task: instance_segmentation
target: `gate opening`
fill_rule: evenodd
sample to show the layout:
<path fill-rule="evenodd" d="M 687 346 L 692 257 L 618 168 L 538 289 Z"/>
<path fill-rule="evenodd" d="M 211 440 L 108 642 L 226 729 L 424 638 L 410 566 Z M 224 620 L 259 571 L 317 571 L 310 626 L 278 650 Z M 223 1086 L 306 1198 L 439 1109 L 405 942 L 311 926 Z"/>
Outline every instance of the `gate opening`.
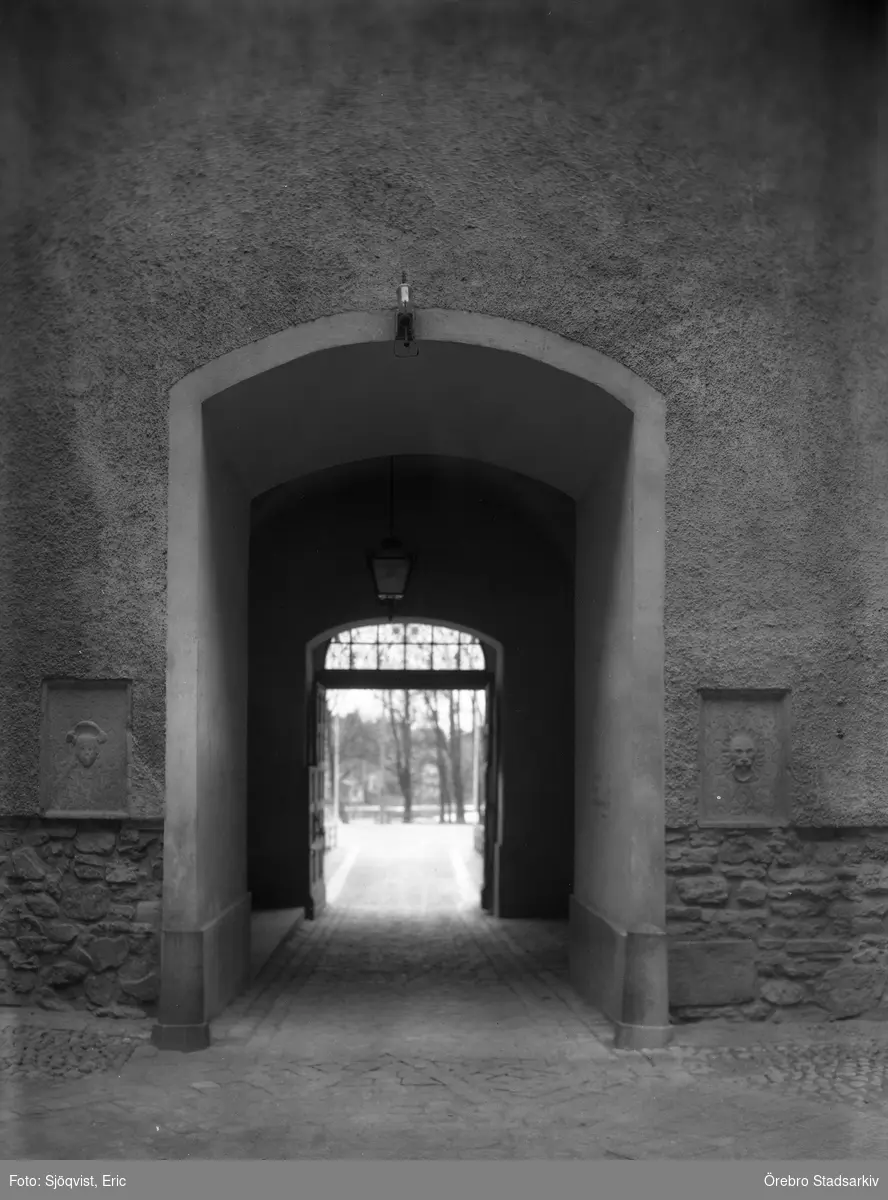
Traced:
<path fill-rule="evenodd" d="M 361 619 L 366 585 L 360 555 L 380 532 L 357 482 L 358 465 L 395 454 L 422 460 L 402 533 L 423 537 L 423 567 L 410 587 L 418 615 L 443 614 L 489 630 L 509 653 L 507 694 L 495 694 L 493 730 L 510 789 L 496 844 L 495 912 L 506 918 L 570 915 L 571 975 L 578 990 L 614 1020 L 621 1046 L 660 1046 L 668 1038 L 663 795 L 663 597 L 667 450 L 664 399 L 635 374 L 592 348 L 536 326 L 477 313 L 429 309 L 420 314 L 424 351 L 407 373 L 391 354 L 391 312 L 351 312 L 307 321 L 223 355 L 178 380 L 169 395 L 165 840 L 160 1013 L 153 1037 L 164 1049 L 207 1046 L 210 1023 L 250 979 L 250 905 L 301 906 L 307 887 L 304 707 L 311 693 L 298 656 L 318 631 Z M 311 480 L 330 470 L 353 477 L 353 508 L 334 504 L 256 524 L 252 507 L 263 495 L 297 499 L 284 485 L 317 495 Z M 545 637 L 526 636 L 543 599 L 551 627 Z M 450 500 L 481 523 L 464 539 Z M 559 647 L 549 696 L 545 646 L 551 635 Z"/>
<path fill-rule="evenodd" d="M 326 644 L 322 666 L 314 672 L 309 734 L 310 858 L 309 918 L 341 899 L 358 859 L 393 880 L 399 871 L 413 870 L 423 855 L 436 875 L 453 873 L 443 894 L 452 894 L 456 903 L 490 910 L 496 825 L 495 776 L 491 720 L 494 673 L 481 641 L 469 632 L 440 624 L 389 621 L 370 623 L 340 632 Z"/>

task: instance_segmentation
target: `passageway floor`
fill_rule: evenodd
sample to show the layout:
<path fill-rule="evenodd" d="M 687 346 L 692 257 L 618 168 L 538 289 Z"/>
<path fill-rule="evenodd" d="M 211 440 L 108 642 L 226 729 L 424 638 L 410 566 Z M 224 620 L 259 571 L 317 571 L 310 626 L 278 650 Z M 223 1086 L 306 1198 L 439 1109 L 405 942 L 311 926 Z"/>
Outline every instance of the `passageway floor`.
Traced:
<path fill-rule="evenodd" d="M 320 919 L 299 925 L 271 957 L 254 983 L 213 1025 L 213 1045 L 190 1056 L 158 1051 L 148 1043 L 147 1025 L 8 1010 L 0 1022 L 0 1144 L 7 1159 L 592 1159 L 874 1159 L 888 1155 L 888 1029 L 854 1021 L 826 1027 L 703 1026 L 677 1032 L 677 1044 L 657 1053 L 616 1051 L 606 1022 L 575 995 L 566 978 L 566 930 L 560 922 L 496 921 L 477 910 L 478 864 L 465 828 L 420 827 L 352 829 L 337 857 L 331 906 Z M 76 1073 L 77 1055 L 104 1055 L 100 1070 Z"/>

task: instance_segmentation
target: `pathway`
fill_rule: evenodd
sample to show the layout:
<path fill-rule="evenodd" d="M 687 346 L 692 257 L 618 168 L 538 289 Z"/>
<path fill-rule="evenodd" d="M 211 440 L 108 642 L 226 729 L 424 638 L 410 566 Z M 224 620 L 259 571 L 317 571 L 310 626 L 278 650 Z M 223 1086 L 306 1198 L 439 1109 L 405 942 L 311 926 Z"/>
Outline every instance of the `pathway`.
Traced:
<path fill-rule="evenodd" d="M 118 1040 L 102 1069 L 86 1078 L 30 1081 L 0 1070 L 0 1141 L 7 1157 L 96 1159 L 135 1158 L 336 1158 L 399 1159 L 500 1158 L 635 1158 L 874 1159 L 888 1155 L 888 1108 L 882 1084 L 888 1044 L 881 1030 L 850 1024 L 812 1029 L 682 1030 L 676 1047 L 652 1053 L 614 1051 L 607 1024 L 577 997 L 567 982 L 564 924 L 490 919 L 477 910 L 479 871 L 468 828 L 419 826 L 350 828 L 336 857 L 330 909 L 320 920 L 301 925 L 269 960 L 250 990 L 215 1023 L 213 1046 L 191 1056 L 157 1051 L 145 1042 L 145 1029 L 113 1027 Z M 14 1045 L 27 1027 L 6 1021 Z"/>

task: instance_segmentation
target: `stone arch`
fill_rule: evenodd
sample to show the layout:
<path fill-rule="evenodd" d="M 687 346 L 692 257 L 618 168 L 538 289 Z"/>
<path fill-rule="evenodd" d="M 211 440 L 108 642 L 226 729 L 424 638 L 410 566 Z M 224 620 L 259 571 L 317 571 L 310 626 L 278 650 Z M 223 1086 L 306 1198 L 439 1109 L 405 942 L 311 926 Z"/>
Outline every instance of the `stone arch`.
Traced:
<path fill-rule="evenodd" d="M 393 360 L 401 370 L 424 360 L 449 362 L 465 386 L 452 388 L 432 452 L 479 459 L 559 487 L 576 501 L 575 676 L 576 761 L 575 886 L 571 912 L 572 970 L 578 988 L 611 1017 L 624 1044 L 660 1044 L 667 1035 L 663 778 L 663 606 L 666 449 L 664 399 L 626 367 L 584 346 L 537 327 L 481 314 L 432 309 L 417 313 L 419 359 Z M 312 410 L 312 422 L 299 421 L 300 378 L 318 390 L 341 357 L 382 370 L 380 354 L 390 354 L 395 321 L 390 311 L 323 317 L 244 346 L 192 372 L 171 389 L 169 414 L 168 657 L 162 1009 L 154 1040 L 167 1047 L 206 1044 L 209 1022 L 245 983 L 249 952 L 249 909 L 245 861 L 246 588 L 251 497 L 307 470 L 386 453 L 428 453 L 427 421 L 409 419 L 400 442 L 384 419 L 372 427 L 376 442 L 355 453 L 361 422 L 342 422 L 338 400 L 360 418 L 362 381 Z M 398 390 L 377 388 L 374 412 L 413 413 Z M 523 418 L 507 420 L 513 395 L 494 386 L 500 365 Z M 472 373 L 481 361 L 489 371 L 487 390 L 478 390 Z M 276 436 L 296 421 L 299 438 Z M 536 393 L 523 392 L 523 377 L 534 376 Z M 289 390 L 273 389 L 291 371 Z"/>

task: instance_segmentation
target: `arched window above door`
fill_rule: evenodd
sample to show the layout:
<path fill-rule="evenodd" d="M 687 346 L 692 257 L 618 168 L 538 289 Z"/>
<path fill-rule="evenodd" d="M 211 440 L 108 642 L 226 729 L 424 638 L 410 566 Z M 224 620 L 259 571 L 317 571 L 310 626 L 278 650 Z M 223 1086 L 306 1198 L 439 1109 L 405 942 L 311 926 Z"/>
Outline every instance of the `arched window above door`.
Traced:
<path fill-rule="evenodd" d="M 324 665 L 327 670 L 453 670 L 480 671 L 486 668 L 484 651 L 478 638 L 471 634 L 441 624 L 380 622 L 356 627 L 338 633 L 331 638 L 326 653 Z"/>

